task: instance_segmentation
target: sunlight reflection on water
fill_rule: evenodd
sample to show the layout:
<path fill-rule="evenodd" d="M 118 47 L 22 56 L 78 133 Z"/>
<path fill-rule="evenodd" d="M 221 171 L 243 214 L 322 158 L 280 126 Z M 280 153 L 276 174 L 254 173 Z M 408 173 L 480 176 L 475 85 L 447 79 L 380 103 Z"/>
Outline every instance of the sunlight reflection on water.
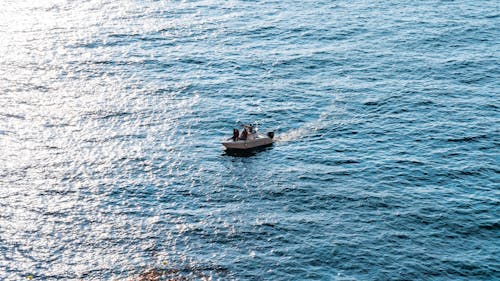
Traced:
<path fill-rule="evenodd" d="M 347 3 L 276 1 L 257 3 L 249 1 L 118 2 L 95 0 L 80 2 L 62 1 L 7 2 L 0 13 L 0 279 L 10 280 L 114 280 L 135 280 L 141 276 L 199 279 L 273 280 L 312 279 L 424 279 L 428 276 L 458 279 L 494 279 L 497 247 L 492 239 L 498 227 L 496 191 L 497 113 L 492 54 L 496 54 L 493 1 L 430 3 Z M 219 141 L 241 122 L 257 122 L 262 131 L 276 130 L 277 144 L 241 158 L 224 152 Z"/>

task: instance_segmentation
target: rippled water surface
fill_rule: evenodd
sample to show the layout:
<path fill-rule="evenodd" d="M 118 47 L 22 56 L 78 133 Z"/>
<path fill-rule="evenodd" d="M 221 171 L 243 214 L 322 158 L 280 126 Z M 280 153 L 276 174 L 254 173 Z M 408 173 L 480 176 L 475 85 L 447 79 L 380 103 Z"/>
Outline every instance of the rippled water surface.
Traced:
<path fill-rule="evenodd" d="M 147 277 L 180 280 L 500 280 L 499 104 L 500 26 L 498 0 L 437 1 L 103 1 L 6 1 L 0 12 L 0 280 L 143 280 Z M 219 143 L 241 122 L 256 122 L 262 131 L 275 130 L 278 143 L 247 158 L 226 154 Z"/>

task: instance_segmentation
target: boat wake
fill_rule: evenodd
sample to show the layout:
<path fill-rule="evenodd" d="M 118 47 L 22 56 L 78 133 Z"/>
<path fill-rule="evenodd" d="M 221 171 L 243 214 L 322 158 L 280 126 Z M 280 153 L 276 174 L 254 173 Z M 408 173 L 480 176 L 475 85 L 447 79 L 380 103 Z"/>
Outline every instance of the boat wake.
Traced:
<path fill-rule="evenodd" d="M 305 123 L 301 126 L 297 128 L 294 128 L 282 133 L 278 133 L 276 138 L 276 142 L 285 142 L 296 141 L 307 137 L 321 135 L 326 131 L 330 130 L 329 129 L 338 127 L 345 123 L 350 123 L 355 122 L 355 118 L 353 119 L 351 114 L 348 114 L 343 106 L 339 106 L 335 99 L 330 105 L 325 108 L 318 118 Z"/>
<path fill-rule="evenodd" d="M 286 142 L 295 141 L 303 138 L 308 136 L 315 135 L 319 131 L 325 130 L 331 126 L 332 120 L 332 116 L 331 111 L 324 113 L 317 119 L 306 123 L 298 128 L 292 129 L 284 133 L 280 134 L 276 139 L 277 142 Z"/>
<path fill-rule="evenodd" d="M 278 142 L 288 142 L 297 140 L 311 134 L 314 130 L 314 127 L 304 126 L 289 131 L 279 135 L 279 137 L 275 140 Z"/>

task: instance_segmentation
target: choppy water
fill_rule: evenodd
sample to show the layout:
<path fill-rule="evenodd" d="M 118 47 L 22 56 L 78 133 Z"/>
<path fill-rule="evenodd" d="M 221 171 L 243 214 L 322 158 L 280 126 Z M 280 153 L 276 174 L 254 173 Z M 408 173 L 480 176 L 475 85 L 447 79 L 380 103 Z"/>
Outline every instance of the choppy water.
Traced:
<path fill-rule="evenodd" d="M 163 279 L 268 280 L 500 280 L 499 104 L 500 26 L 498 0 L 434 1 L 110 1 L 106 0 L 62 1 L 3 1 L 0 18 L 0 280 L 132 280 L 161 273 Z M 226 156 L 219 143 L 240 122 L 258 122 L 262 131 L 275 130 L 279 141 L 274 146 L 249 157 Z"/>

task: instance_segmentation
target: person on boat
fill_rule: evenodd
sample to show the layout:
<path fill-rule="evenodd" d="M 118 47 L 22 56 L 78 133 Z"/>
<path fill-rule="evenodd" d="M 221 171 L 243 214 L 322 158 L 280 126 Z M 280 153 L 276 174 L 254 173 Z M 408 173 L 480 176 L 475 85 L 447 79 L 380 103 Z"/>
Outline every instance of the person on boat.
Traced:
<path fill-rule="evenodd" d="M 233 141 L 237 141 L 239 138 L 239 130 L 235 128 L 233 130 L 233 134 L 232 139 Z"/>
<path fill-rule="evenodd" d="M 248 136 L 248 132 L 246 127 L 245 127 L 240 136 L 239 139 L 244 140 L 246 140 Z"/>

